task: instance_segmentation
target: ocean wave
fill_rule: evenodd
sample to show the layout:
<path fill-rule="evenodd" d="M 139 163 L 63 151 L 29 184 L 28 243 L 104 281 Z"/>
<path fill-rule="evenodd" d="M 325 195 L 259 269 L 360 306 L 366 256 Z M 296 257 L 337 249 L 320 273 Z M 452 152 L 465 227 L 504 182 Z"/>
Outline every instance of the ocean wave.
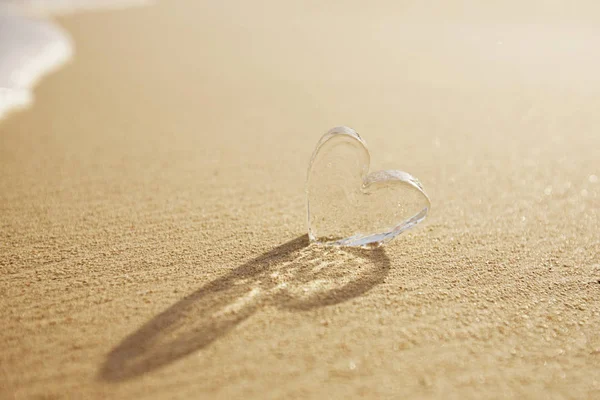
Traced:
<path fill-rule="evenodd" d="M 67 32 L 51 20 L 51 15 L 66 14 L 103 8 L 119 8 L 147 4 L 147 1 L 139 0 L 104 1 L 80 0 L 0 0 L 0 120 L 10 111 L 28 106 L 33 103 L 32 89 L 42 77 L 58 69 L 70 60 L 74 52 L 73 41 Z"/>

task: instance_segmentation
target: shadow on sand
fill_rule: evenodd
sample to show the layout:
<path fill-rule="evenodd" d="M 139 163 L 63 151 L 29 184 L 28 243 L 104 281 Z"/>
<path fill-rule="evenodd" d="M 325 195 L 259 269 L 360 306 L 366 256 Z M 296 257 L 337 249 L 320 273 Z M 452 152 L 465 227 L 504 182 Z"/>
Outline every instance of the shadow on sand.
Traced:
<path fill-rule="evenodd" d="M 308 237 L 304 235 L 281 245 L 234 269 L 230 273 L 207 284 L 163 311 L 125 339 L 109 353 L 99 372 L 99 379 L 110 382 L 124 381 L 169 364 L 212 343 L 262 307 L 269 306 L 301 311 L 340 303 L 362 295 L 383 281 L 389 272 L 390 262 L 382 249 L 373 250 L 325 248 L 308 244 Z"/>

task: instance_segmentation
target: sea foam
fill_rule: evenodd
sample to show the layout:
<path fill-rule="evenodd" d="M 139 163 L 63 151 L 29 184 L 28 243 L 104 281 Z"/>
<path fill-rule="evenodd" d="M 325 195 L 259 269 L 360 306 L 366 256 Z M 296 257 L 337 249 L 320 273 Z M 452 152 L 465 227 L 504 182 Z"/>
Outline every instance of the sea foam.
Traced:
<path fill-rule="evenodd" d="M 50 19 L 51 15 L 71 13 L 102 8 L 118 8 L 146 4 L 143 0 L 102 1 L 85 0 L 0 0 L 0 119 L 11 110 L 27 106 L 33 103 L 33 88 L 43 76 L 57 69 L 69 61 L 74 51 L 73 42 L 68 33 Z"/>

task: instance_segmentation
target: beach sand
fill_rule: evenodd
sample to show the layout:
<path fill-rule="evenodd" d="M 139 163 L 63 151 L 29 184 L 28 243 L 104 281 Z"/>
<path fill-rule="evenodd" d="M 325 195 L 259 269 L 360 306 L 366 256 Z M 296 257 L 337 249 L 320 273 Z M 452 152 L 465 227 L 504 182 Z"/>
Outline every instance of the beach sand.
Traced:
<path fill-rule="evenodd" d="M 63 16 L 57 20 L 73 37 L 76 51 L 72 62 L 37 85 L 33 107 L 9 115 L 0 124 L 0 399 L 172 398 L 300 398 L 600 398 L 600 59 L 597 3 L 566 4 L 510 1 L 497 5 L 451 1 L 435 8 L 400 2 L 278 2 L 274 1 L 205 3 L 190 0 L 161 2 L 146 7 Z M 307 245 L 304 185 L 309 158 L 322 133 L 339 124 L 355 128 L 369 144 L 373 170 L 398 167 L 421 179 L 433 207 L 425 222 L 377 251 L 325 249 Z"/>

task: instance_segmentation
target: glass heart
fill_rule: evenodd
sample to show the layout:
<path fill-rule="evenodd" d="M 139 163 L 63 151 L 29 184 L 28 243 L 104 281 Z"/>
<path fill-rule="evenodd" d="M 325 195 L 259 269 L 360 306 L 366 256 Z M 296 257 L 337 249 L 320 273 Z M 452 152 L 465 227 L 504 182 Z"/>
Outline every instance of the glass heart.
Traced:
<path fill-rule="evenodd" d="M 416 225 L 425 218 L 430 208 L 430 201 L 419 181 L 406 172 L 394 170 L 377 171 L 369 174 L 370 156 L 364 140 L 353 129 L 346 127 L 336 127 L 327 132 L 318 143 L 310 161 L 306 186 L 308 213 L 308 233 L 311 241 L 329 245 L 348 246 L 377 247 L 389 241 L 404 231 Z"/>

